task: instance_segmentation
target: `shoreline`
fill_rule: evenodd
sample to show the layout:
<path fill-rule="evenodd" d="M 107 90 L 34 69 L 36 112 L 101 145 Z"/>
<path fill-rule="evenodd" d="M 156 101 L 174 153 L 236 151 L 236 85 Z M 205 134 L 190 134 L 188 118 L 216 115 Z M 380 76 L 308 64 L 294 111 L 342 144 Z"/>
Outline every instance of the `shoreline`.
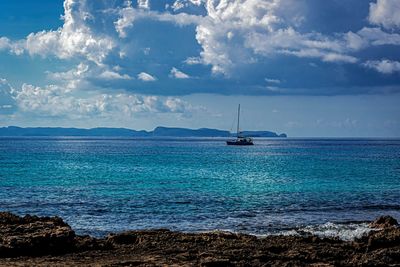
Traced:
<path fill-rule="evenodd" d="M 73 229 L 59 217 L 40 217 L 27 215 L 22 217 L 6 212 L 0 212 L 0 266 L 47 266 L 51 265 L 64 266 L 156 266 L 164 265 L 189 266 L 304 266 L 330 266 L 379 265 L 394 266 L 400 264 L 400 229 L 395 219 L 389 216 L 381 217 L 370 224 L 375 230 L 360 238 L 350 241 L 344 241 L 337 238 L 322 238 L 314 235 L 304 236 L 279 235 L 275 236 L 257 237 L 252 235 L 224 232 L 191 233 L 177 232 L 162 229 L 154 230 L 128 231 L 109 235 L 103 238 L 76 235 Z"/>

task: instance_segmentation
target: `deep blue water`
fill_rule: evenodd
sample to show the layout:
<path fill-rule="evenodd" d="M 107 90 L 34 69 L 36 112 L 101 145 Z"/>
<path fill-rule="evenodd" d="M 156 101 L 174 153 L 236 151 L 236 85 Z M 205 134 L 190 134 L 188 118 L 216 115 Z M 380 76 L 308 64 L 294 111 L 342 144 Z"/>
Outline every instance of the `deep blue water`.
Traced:
<path fill-rule="evenodd" d="M 163 228 L 188 231 L 227 230 L 259 234 L 266 234 L 301 226 L 337 222 L 371 220 L 379 215 L 388 214 L 400 219 L 400 140 L 290 139 L 271 139 L 255 140 L 256 145 L 251 147 L 234 147 L 225 145 L 224 140 L 215 139 L 100 139 L 59 138 L 1 138 L 0 143 L 0 209 L 22 214 L 51 215 L 61 216 L 79 233 L 102 235 L 110 232 L 130 229 Z"/>

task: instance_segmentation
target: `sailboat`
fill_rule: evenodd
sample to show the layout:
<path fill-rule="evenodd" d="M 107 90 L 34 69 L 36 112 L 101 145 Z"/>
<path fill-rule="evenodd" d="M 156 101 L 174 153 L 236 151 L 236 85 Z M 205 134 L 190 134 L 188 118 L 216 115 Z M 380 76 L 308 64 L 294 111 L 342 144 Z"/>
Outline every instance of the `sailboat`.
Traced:
<path fill-rule="evenodd" d="M 240 131 L 240 103 L 238 106 L 238 110 L 237 127 L 237 135 L 236 139 L 226 141 L 227 145 L 234 145 L 243 146 L 254 145 L 252 138 L 243 136 L 241 132 Z"/>

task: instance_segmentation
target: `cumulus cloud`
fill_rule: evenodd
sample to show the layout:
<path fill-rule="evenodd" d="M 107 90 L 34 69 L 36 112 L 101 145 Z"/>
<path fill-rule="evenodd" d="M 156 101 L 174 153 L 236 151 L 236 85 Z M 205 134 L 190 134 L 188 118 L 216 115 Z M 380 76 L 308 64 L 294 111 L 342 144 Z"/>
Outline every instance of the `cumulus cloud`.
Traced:
<path fill-rule="evenodd" d="M 190 57 L 188 58 L 183 62 L 189 65 L 193 65 L 202 64 L 203 61 L 202 60 L 200 57 Z"/>
<path fill-rule="evenodd" d="M 348 38 L 349 42 L 349 45 L 354 45 L 359 48 L 361 48 L 372 45 L 372 46 L 387 45 L 400 45 L 400 34 L 394 33 L 388 33 L 383 31 L 379 28 L 375 28 L 365 27 L 358 31 L 357 33 L 358 38 L 361 38 L 357 41 L 355 41 L 356 37 L 355 38 L 353 33 L 353 39 L 351 42 Z M 359 42 L 359 45 L 355 45 L 356 42 Z M 348 33 L 348 37 L 351 33 Z"/>
<path fill-rule="evenodd" d="M 203 50 L 199 57 L 191 57 L 186 60 L 187 64 L 210 64 L 214 73 L 229 74 L 230 70 L 239 64 L 248 63 L 253 63 L 254 55 L 269 57 L 278 54 L 290 55 L 302 58 L 316 58 L 326 62 L 358 63 L 359 59 L 350 54 L 371 46 L 386 45 L 400 45 L 400 35 L 396 33 L 387 33 L 378 28 L 371 28 L 365 27 L 357 32 L 339 33 L 330 37 L 317 32 L 301 33 L 295 29 L 305 18 L 289 7 L 295 5 L 295 1 L 282 1 L 278 0 L 264 1 L 241 0 L 237 1 L 218 1 L 206 0 L 202 2 L 206 9 L 207 15 L 204 19 L 199 21 L 196 31 L 196 38 Z M 372 23 L 390 26 L 397 25 L 400 18 L 398 14 L 400 2 L 396 0 L 378 0 L 377 4 L 371 4 L 370 11 L 370 19 Z M 191 1 L 180 0 L 175 2 L 174 9 L 181 9 L 187 6 Z M 384 22 L 377 19 L 384 17 L 388 21 Z M 195 3 L 200 6 L 200 1 Z"/>
<path fill-rule="evenodd" d="M 55 82 L 63 87 L 69 90 L 84 90 L 93 87 L 90 83 L 94 78 L 102 82 L 108 82 L 129 81 L 135 79 L 128 74 L 120 73 L 122 67 L 116 66 L 111 69 L 106 65 L 100 66 L 93 66 L 84 63 L 80 63 L 75 67 L 67 71 L 63 72 L 53 72 L 47 71 L 47 77 L 51 82 Z"/>
<path fill-rule="evenodd" d="M 301 57 L 308 56 L 321 58 L 326 61 L 333 62 L 354 62 L 354 58 L 340 54 L 346 51 L 338 51 L 335 41 L 316 34 L 307 34 L 303 35 L 293 30 L 290 25 L 299 25 L 299 16 L 286 16 L 284 21 L 280 15 L 293 13 L 296 5 L 296 1 L 289 0 L 290 4 L 279 0 L 261 1 L 248 0 L 232 1 L 215 1 L 211 0 L 203 1 L 182 0 L 173 2 L 172 9 L 177 11 L 190 4 L 196 7 L 204 7 L 207 16 L 194 15 L 183 12 L 175 14 L 141 10 L 134 8 L 130 2 L 118 12 L 120 16 L 115 23 L 115 28 L 121 38 L 127 38 L 127 31 L 134 27 L 134 22 L 141 19 L 150 19 L 162 22 L 168 22 L 180 25 L 196 25 L 196 39 L 203 49 L 199 57 L 192 57 L 187 59 L 187 64 L 202 64 L 211 65 L 214 73 L 228 74 L 230 69 L 239 63 L 251 63 L 255 54 L 266 56 L 275 52 L 281 52 Z M 266 48 L 264 42 L 273 43 L 273 46 Z M 307 50 L 313 49 L 319 51 L 311 53 Z M 257 37 L 261 42 L 254 42 Z M 284 48 L 290 48 L 289 52 Z"/>
<path fill-rule="evenodd" d="M 304 58 L 316 58 L 326 62 L 334 62 L 355 63 L 359 60 L 350 53 L 372 45 L 400 44 L 400 34 L 387 33 L 377 28 L 364 28 L 357 33 L 350 32 L 329 37 L 317 32 L 302 33 L 295 29 L 304 19 L 297 7 L 302 4 L 293 0 L 282 1 L 278 0 L 259 1 L 249 0 L 228 0 L 224 1 L 204 0 L 176 0 L 171 8 L 177 13 L 161 12 L 150 10 L 150 4 L 148 0 L 137 0 L 137 9 L 133 6 L 132 1 L 127 0 L 122 7 L 110 5 L 109 10 L 104 13 L 104 23 L 113 24 L 115 31 L 121 39 L 129 38 L 129 31 L 137 20 L 149 19 L 161 22 L 173 23 L 177 25 L 196 25 L 195 37 L 202 49 L 199 57 L 189 57 L 185 62 L 190 65 L 197 64 L 211 65 L 213 73 L 220 73 L 228 75 L 232 69 L 239 65 L 251 64 L 257 61 L 260 56 L 266 58 L 278 54 L 288 55 Z M 27 38 L 24 46 L 18 45 L 26 50 L 30 55 L 54 55 L 60 58 L 64 59 L 80 56 L 101 66 L 108 55 L 113 52 L 120 55 L 122 61 L 126 56 L 125 48 L 119 40 L 114 38 L 113 33 L 100 29 L 93 30 L 94 21 L 93 8 L 86 0 L 64 0 L 64 25 L 56 31 L 44 31 L 30 34 Z M 375 4 L 371 4 L 370 18 L 375 17 L 375 13 L 381 13 L 389 7 L 395 8 L 398 4 L 388 0 L 380 0 Z M 183 7 L 192 6 L 196 8 L 204 8 L 205 15 L 196 15 L 180 11 Z M 109 71 L 98 77 L 113 77 L 117 79 L 129 79 L 126 75 L 117 75 Z M 11 42 L 5 38 L 0 38 L 0 49 L 11 49 Z M 143 80 L 150 81 L 148 76 L 141 75 Z M 18 50 L 14 44 L 14 51 Z"/>
<path fill-rule="evenodd" d="M 4 50 L 16 55 L 21 55 L 24 51 L 24 41 L 19 41 L 13 42 L 9 39 L 5 37 L 0 37 L 0 51 Z"/>
<path fill-rule="evenodd" d="M 119 11 L 120 16 L 117 21 L 114 22 L 115 28 L 121 38 L 126 38 L 127 36 L 125 29 L 132 27 L 135 20 L 135 11 L 132 7 L 132 3 L 127 1 L 126 6 Z"/>
<path fill-rule="evenodd" d="M 15 95 L 15 100 L 19 110 L 22 112 L 26 112 L 37 116 L 50 117 L 81 118 L 85 117 L 89 118 L 95 116 L 105 117 L 122 116 L 135 116 L 142 113 L 166 113 L 191 115 L 190 114 L 197 109 L 185 101 L 178 98 L 150 96 L 122 93 L 110 94 L 112 93 L 78 92 L 69 90 L 57 85 L 51 85 L 43 87 L 34 86 L 29 84 L 23 84 L 20 90 L 16 90 Z"/>
<path fill-rule="evenodd" d="M 184 8 L 187 8 L 193 6 L 197 6 L 197 7 L 201 5 L 202 4 L 202 0 L 177 0 L 172 4 L 171 8 L 176 12 Z M 169 6 L 170 5 L 167 5 L 167 9 Z"/>
<path fill-rule="evenodd" d="M 148 9 L 150 8 L 150 4 L 149 0 L 137 0 L 138 6 L 139 8 Z"/>
<path fill-rule="evenodd" d="M 190 76 L 174 67 L 173 67 L 170 72 L 170 76 L 177 79 L 186 79 L 190 78 Z"/>
<path fill-rule="evenodd" d="M 145 82 L 152 82 L 157 80 L 157 78 L 145 72 L 142 72 L 137 75 L 137 77 L 138 79 Z"/>
<path fill-rule="evenodd" d="M 384 59 L 382 60 L 368 61 L 362 64 L 365 66 L 365 67 L 373 69 L 381 73 L 386 74 L 391 74 L 396 72 L 400 72 L 400 62 L 396 61 L 386 60 L 388 59 Z"/>
<path fill-rule="evenodd" d="M 107 70 L 103 72 L 99 75 L 100 78 L 108 80 L 132 80 L 133 78 L 127 74 L 121 74 L 117 72 L 109 70 Z"/>
<path fill-rule="evenodd" d="M 55 72 L 47 71 L 47 78 L 53 82 L 55 82 L 59 85 L 68 90 L 79 90 L 86 86 L 87 88 L 88 83 L 86 79 L 92 75 L 89 65 L 84 63 L 79 63 L 76 67 L 64 72 Z"/>
<path fill-rule="evenodd" d="M 64 23 L 62 27 L 55 31 L 43 31 L 35 33 L 31 33 L 26 39 L 25 46 L 25 50 L 31 55 L 36 55 L 45 56 L 52 55 L 62 59 L 66 59 L 79 56 L 96 63 L 101 64 L 111 50 L 115 47 L 115 43 L 111 37 L 105 34 L 94 33 L 88 23 L 88 22 L 93 19 L 86 1 L 68 0 L 64 0 L 64 15 L 63 17 Z"/>
<path fill-rule="evenodd" d="M 328 37 L 316 32 L 306 33 L 301 33 L 295 29 L 303 20 L 301 15 L 297 13 L 296 8 L 299 2 L 274 0 L 268 1 L 254 1 L 250 0 L 232 1 L 214 1 L 210 0 L 204 2 L 207 12 L 207 19 L 202 20 L 196 28 L 196 38 L 203 50 L 200 55 L 202 63 L 211 65 L 213 73 L 220 73 L 229 74 L 230 70 L 239 64 L 248 63 L 253 63 L 255 56 L 269 57 L 278 54 L 292 55 L 298 57 L 318 58 L 326 62 L 338 62 L 353 63 L 358 62 L 356 58 L 348 54 L 351 50 L 341 38 Z M 352 40 L 353 47 L 356 40 Z"/>
<path fill-rule="evenodd" d="M 183 62 L 191 66 L 186 66 L 200 81 L 187 89 L 172 84 L 172 78 L 167 81 L 170 90 L 175 90 L 186 93 L 197 92 L 216 92 L 215 87 L 219 86 L 221 81 L 233 93 L 247 93 L 242 89 L 237 89 L 240 79 L 245 79 L 249 85 L 246 90 L 250 93 L 265 91 L 265 76 L 281 77 L 275 73 L 260 73 L 263 69 L 256 67 L 261 66 L 268 68 L 271 61 L 299 58 L 292 62 L 309 61 L 319 61 L 338 64 L 354 64 L 360 62 L 370 62 L 361 51 L 375 48 L 382 45 L 400 46 L 400 35 L 394 28 L 397 22 L 392 17 L 390 23 L 377 19 L 388 6 L 395 10 L 396 4 L 389 0 L 379 0 L 370 6 L 370 22 L 377 26 L 367 25 L 359 30 L 334 33 L 325 32 L 321 33 L 301 24 L 308 21 L 303 10 L 308 1 L 288 0 L 226 0 L 222 1 L 210 0 L 182 0 L 170 1 L 165 9 L 158 4 L 146 0 L 118 1 L 64 0 L 63 26 L 56 30 L 48 30 L 32 33 L 22 40 L 13 41 L 5 37 L 0 37 L 0 50 L 7 51 L 16 54 L 26 53 L 45 57 L 52 56 L 71 62 L 81 62 L 74 69 L 62 72 L 48 72 L 47 77 L 61 87 L 70 90 L 87 89 L 94 85 L 108 89 L 115 88 L 138 92 L 147 86 L 140 82 L 164 82 L 166 77 L 186 79 L 191 77 L 175 67 Z M 168 40 L 160 45 L 162 38 L 176 38 L 180 33 L 185 34 L 182 44 Z M 276 88 L 277 83 L 267 81 L 268 91 L 283 92 L 283 88 Z M 150 89 L 146 88 L 146 93 L 157 94 L 159 86 L 155 86 Z M 157 25 L 162 29 L 172 30 L 167 34 L 157 34 Z M 325 84 L 337 85 L 338 79 L 333 78 Z M 288 77 L 282 77 L 288 87 L 293 85 Z M 150 68 L 158 77 L 145 72 L 137 73 Z M 147 22 L 154 26 L 143 31 L 143 27 Z M 254 69 L 256 78 L 246 75 Z M 316 66 L 316 62 L 306 62 L 307 66 Z M 295 84 L 296 88 L 304 87 L 304 84 Z M 320 64 L 321 69 L 328 64 Z M 399 59 L 390 59 L 394 62 Z"/>
<path fill-rule="evenodd" d="M 396 0 L 377 0 L 377 3 L 370 3 L 370 7 L 369 11 L 370 11 L 368 19 L 369 19 L 370 23 L 383 26 L 385 28 L 389 29 L 396 28 L 400 28 L 400 1 Z"/>
<path fill-rule="evenodd" d="M 14 91 L 10 84 L 4 79 L 0 78 L 0 115 L 9 114 L 15 113 L 14 112 L 16 107 L 15 106 L 15 99 L 13 93 Z"/>
<path fill-rule="evenodd" d="M 0 37 L 0 50 L 8 50 L 10 47 L 10 40 L 8 38 L 4 37 Z"/>
<path fill-rule="evenodd" d="M 127 38 L 127 31 L 133 27 L 136 20 L 145 19 L 152 19 L 157 21 L 168 22 L 176 24 L 180 26 L 195 24 L 198 24 L 203 18 L 199 16 L 183 13 L 175 14 L 165 13 L 161 13 L 154 11 L 149 10 L 150 8 L 149 1 L 138 0 L 138 9 L 133 7 L 131 1 L 125 2 L 125 7 L 119 10 L 119 18 L 114 23 L 115 29 L 121 38 Z"/>
<path fill-rule="evenodd" d="M 248 52 L 243 49 L 243 43 L 246 39 L 247 35 L 261 31 L 267 34 L 273 31 L 275 24 L 280 21 L 275 12 L 279 4 L 279 0 L 269 1 L 253 1 L 249 0 L 233 1 L 225 1 L 219 2 L 210 0 L 205 2 L 205 7 L 207 11 L 207 20 L 202 21 L 196 28 L 196 38 L 203 50 L 200 55 L 201 55 L 203 63 L 211 65 L 213 73 L 222 73 L 227 74 L 230 68 L 234 65 L 236 60 L 243 62 L 248 62 L 249 58 Z M 232 36 L 237 36 L 238 40 L 233 44 Z"/>
<path fill-rule="evenodd" d="M 23 84 L 21 90 L 16 92 L 16 98 L 19 109 L 23 112 L 27 112 L 35 114 L 38 116 L 50 116 L 75 117 L 93 115 L 104 111 L 106 107 L 105 103 L 101 98 L 89 99 L 77 98 L 67 89 L 54 85 L 50 85 L 43 88 L 27 84 Z"/>
<path fill-rule="evenodd" d="M 251 33 L 246 41 L 246 46 L 251 47 L 255 53 L 267 56 L 277 53 L 292 55 L 299 57 L 317 58 L 327 62 L 341 62 L 354 63 L 358 61 L 354 56 L 347 55 L 348 49 L 341 39 L 337 39 L 329 38 L 318 33 L 300 34 L 292 28 L 288 28 L 286 29 L 280 29 L 267 35 L 259 33 Z"/>

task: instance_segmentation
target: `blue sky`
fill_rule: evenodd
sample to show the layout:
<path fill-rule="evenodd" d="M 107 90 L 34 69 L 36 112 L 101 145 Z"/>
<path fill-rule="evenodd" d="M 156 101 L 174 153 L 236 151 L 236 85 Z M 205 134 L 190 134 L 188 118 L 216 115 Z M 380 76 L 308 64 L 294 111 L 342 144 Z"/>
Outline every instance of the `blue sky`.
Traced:
<path fill-rule="evenodd" d="M 158 125 L 196 128 L 209 127 L 230 130 L 238 102 L 243 106 L 243 127 L 247 130 L 269 130 L 286 133 L 290 136 L 377 136 L 400 137 L 400 2 L 396 0 L 334 0 L 330 1 L 310 0 L 116 0 L 47 0 L 39 1 L 0 1 L 0 125 L 90 127 L 102 126 L 151 129 Z"/>

